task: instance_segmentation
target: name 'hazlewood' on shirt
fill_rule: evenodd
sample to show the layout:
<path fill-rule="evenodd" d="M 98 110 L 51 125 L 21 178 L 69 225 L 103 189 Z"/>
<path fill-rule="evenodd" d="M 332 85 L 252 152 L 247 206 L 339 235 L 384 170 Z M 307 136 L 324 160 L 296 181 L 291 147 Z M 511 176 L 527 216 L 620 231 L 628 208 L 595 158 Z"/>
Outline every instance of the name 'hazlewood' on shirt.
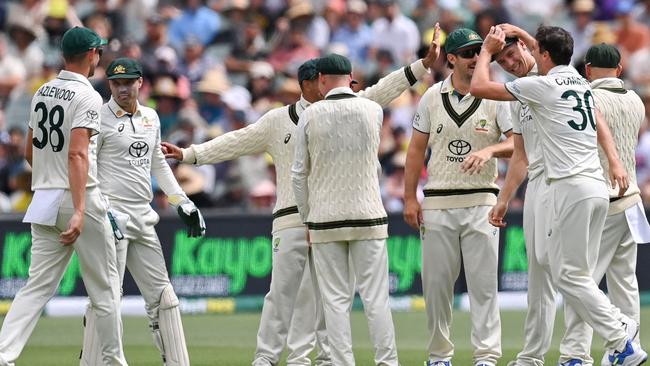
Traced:
<path fill-rule="evenodd" d="M 76 93 L 67 89 L 64 89 L 52 86 L 45 85 L 39 89 L 37 95 L 45 97 L 50 97 L 62 100 L 69 101 L 73 99 Z"/>
<path fill-rule="evenodd" d="M 560 86 L 565 85 L 589 85 L 588 81 L 581 77 L 577 76 L 573 76 L 569 77 L 555 78 L 555 82 Z"/>

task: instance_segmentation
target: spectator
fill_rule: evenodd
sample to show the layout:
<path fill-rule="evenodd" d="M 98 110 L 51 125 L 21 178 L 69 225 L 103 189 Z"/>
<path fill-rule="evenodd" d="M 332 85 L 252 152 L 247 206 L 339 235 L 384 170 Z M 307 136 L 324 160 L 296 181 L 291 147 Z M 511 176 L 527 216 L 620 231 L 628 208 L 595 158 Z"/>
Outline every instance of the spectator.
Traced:
<path fill-rule="evenodd" d="M 583 61 L 587 50 L 592 44 L 592 40 L 595 30 L 593 22 L 593 17 L 595 5 L 593 0 L 574 0 L 572 7 L 572 22 L 567 26 L 567 30 L 571 33 L 574 41 L 574 49 L 571 63 L 575 66 L 577 64 Z"/>
<path fill-rule="evenodd" d="M 145 79 L 151 78 L 153 74 L 166 73 L 170 73 L 176 70 L 179 62 L 177 54 L 174 48 L 169 45 L 167 34 L 167 20 L 163 18 L 160 14 L 154 13 L 146 20 L 146 34 L 144 40 L 141 45 L 142 56 L 140 60 L 144 68 Z"/>
<path fill-rule="evenodd" d="M 631 0 L 619 0 L 616 10 L 617 18 L 619 25 L 619 29 L 617 33 L 618 41 L 618 45 L 620 46 L 631 55 L 638 51 L 650 46 L 650 29 L 648 26 L 638 22 L 633 18 L 632 11 L 635 3 Z"/>
<path fill-rule="evenodd" d="M 166 136 L 176 125 L 179 110 L 182 104 L 182 100 L 180 96 L 176 80 L 171 76 L 164 75 L 159 77 L 153 81 L 153 88 L 151 96 L 155 103 L 156 110 L 159 116 L 161 128 L 161 135 Z"/>
<path fill-rule="evenodd" d="M 218 125 L 223 126 L 225 117 L 225 107 L 221 97 L 230 88 L 230 84 L 227 77 L 221 69 L 215 68 L 205 73 L 202 79 L 197 85 L 197 91 L 199 94 L 199 111 L 201 116 L 206 120 L 209 125 Z"/>
<path fill-rule="evenodd" d="M 394 0 L 378 0 L 383 9 L 383 17 L 375 20 L 372 26 L 372 33 L 373 43 L 371 47 L 370 57 L 373 59 L 379 49 L 384 49 L 390 51 L 397 64 L 408 64 L 415 60 L 420 44 L 420 36 L 417 26 L 412 20 L 401 13 L 398 6 Z"/>
<path fill-rule="evenodd" d="M 295 74 L 299 66 L 306 61 L 319 56 L 319 50 L 310 43 L 306 31 L 305 24 L 298 22 L 292 22 L 289 30 L 289 34 L 283 38 L 278 46 L 269 56 L 268 62 L 279 72 L 286 72 L 291 74 Z"/>
<path fill-rule="evenodd" d="M 9 19 L 9 28 L 8 33 L 12 42 L 9 48 L 9 53 L 21 60 L 26 72 L 26 79 L 36 76 L 40 73 L 43 66 L 44 58 L 44 53 L 36 41 L 39 36 L 42 38 L 44 33 L 42 28 L 39 23 L 35 23 L 29 18 Z"/>
<path fill-rule="evenodd" d="M 213 59 L 208 57 L 204 54 L 204 48 L 201 42 L 196 38 L 190 37 L 185 40 L 183 58 L 179 68 L 179 73 L 188 77 L 192 85 L 194 85 L 199 82 L 203 75 L 210 69 L 215 66 Z"/>
<path fill-rule="evenodd" d="M 365 22 L 365 17 L 368 8 L 365 2 L 361 0 L 350 0 L 347 4 L 347 12 L 344 23 L 333 35 L 332 41 L 341 43 L 347 46 L 348 52 L 348 57 L 355 66 L 366 62 L 367 58 L 368 49 L 372 41 L 372 32 L 370 28 Z"/>
<path fill-rule="evenodd" d="M 4 34 L 0 34 L 0 107 L 3 107 L 12 90 L 26 79 L 27 73 L 23 64 L 20 59 L 10 54 L 8 50 L 8 46 L 6 37 Z"/>
<path fill-rule="evenodd" d="M 177 51 L 181 52 L 185 43 L 189 37 L 196 37 L 204 47 L 210 44 L 219 31 L 221 24 L 221 20 L 219 15 L 211 9 L 205 6 L 202 0 L 183 0 L 184 7 L 180 15 L 173 19 L 170 23 L 168 31 L 169 42 Z"/>
<path fill-rule="evenodd" d="M 328 23 L 323 18 L 315 13 L 312 6 L 308 0 L 296 0 L 289 8 L 286 13 L 286 17 L 289 19 L 291 28 L 306 29 L 306 34 L 308 39 L 317 49 L 322 50 L 327 46 L 330 40 L 330 31 Z"/>

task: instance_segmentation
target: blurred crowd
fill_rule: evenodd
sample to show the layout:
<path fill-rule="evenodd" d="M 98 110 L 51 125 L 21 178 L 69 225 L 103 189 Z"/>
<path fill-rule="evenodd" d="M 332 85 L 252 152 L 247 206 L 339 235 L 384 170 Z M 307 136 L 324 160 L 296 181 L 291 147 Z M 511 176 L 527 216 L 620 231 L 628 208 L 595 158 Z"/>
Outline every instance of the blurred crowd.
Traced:
<path fill-rule="evenodd" d="M 544 0 L 235 0 L 0 0 L 0 212 L 25 211 L 31 199 L 31 173 L 23 158 L 31 96 L 40 85 L 54 76 L 63 67 L 59 44 L 62 35 L 70 26 L 85 25 L 109 41 L 92 82 L 106 101 L 110 96 L 103 70 L 115 57 L 125 56 L 140 60 L 144 67 L 145 79 L 140 102 L 157 109 L 161 122 L 163 140 L 182 146 L 202 142 L 254 122 L 269 109 L 297 101 L 301 95 L 296 73 L 300 63 L 331 51 L 348 56 L 353 63 L 353 73 L 359 88 L 371 85 L 390 72 L 410 63 L 425 54 L 432 37 L 435 21 L 447 33 L 460 26 L 472 28 L 484 37 L 493 25 L 508 21 L 533 33 L 540 23 L 558 25 L 570 30 L 575 40 L 573 63 L 580 70 L 584 68 L 583 56 L 590 45 L 601 42 L 617 44 L 623 54 L 624 80 L 641 95 L 650 113 L 650 0 Z M 171 163 L 182 188 L 199 207 L 230 208 L 241 210 L 271 212 L 275 197 L 274 169 L 270 156 L 260 155 L 199 167 Z M 386 108 L 379 156 L 383 169 L 381 180 L 382 192 L 387 211 L 402 211 L 405 153 L 411 130 L 411 120 L 420 97 L 428 87 L 447 76 L 444 51 L 431 73 Z M 637 176 L 646 203 L 650 203 L 650 132 L 645 125 L 640 132 L 637 154 Z M 154 204 L 159 211 L 168 209 L 166 201 L 153 182 L 156 193 Z M 494 64 L 492 76 L 503 81 L 511 78 Z M 506 159 L 499 164 L 500 180 L 505 174 L 507 164 Z M 521 205 L 521 198 L 512 205 Z"/>

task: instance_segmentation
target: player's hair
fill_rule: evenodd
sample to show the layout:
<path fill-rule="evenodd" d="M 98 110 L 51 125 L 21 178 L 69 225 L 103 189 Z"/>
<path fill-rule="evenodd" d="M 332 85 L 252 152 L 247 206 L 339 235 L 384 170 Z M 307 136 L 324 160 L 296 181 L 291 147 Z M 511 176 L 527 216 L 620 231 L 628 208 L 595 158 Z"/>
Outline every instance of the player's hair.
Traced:
<path fill-rule="evenodd" d="M 72 55 L 64 55 L 63 57 L 66 63 L 73 63 L 73 64 L 81 62 L 86 56 L 87 52 L 83 52 L 81 53 L 80 53 Z"/>
<path fill-rule="evenodd" d="M 537 31 L 535 38 L 537 40 L 540 53 L 548 50 L 551 60 L 557 65 L 569 65 L 573 54 L 574 41 L 570 33 L 563 28 L 552 26 L 540 26 Z"/>

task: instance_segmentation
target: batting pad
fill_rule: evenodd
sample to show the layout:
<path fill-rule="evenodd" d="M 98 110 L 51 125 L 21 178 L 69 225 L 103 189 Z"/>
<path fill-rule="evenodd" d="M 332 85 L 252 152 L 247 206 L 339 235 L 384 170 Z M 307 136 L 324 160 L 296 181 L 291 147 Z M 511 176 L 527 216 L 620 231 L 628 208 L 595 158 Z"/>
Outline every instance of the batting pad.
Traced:
<path fill-rule="evenodd" d="M 103 364 L 102 355 L 102 350 L 99 338 L 98 337 L 96 329 L 96 316 L 90 305 L 88 305 L 84 317 L 84 333 L 82 350 L 80 356 L 80 366 L 90 366 L 101 365 Z"/>
<path fill-rule="evenodd" d="M 160 301 L 158 317 L 159 317 L 159 330 L 153 329 L 155 339 L 157 335 L 155 334 L 158 330 L 162 345 L 162 349 L 164 361 L 166 366 L 190 366 L 189 357 L 185 340 L 180 313 L 179 305 L 179 301 L 171 285 L 169 283 L 162 292 Z"/>

